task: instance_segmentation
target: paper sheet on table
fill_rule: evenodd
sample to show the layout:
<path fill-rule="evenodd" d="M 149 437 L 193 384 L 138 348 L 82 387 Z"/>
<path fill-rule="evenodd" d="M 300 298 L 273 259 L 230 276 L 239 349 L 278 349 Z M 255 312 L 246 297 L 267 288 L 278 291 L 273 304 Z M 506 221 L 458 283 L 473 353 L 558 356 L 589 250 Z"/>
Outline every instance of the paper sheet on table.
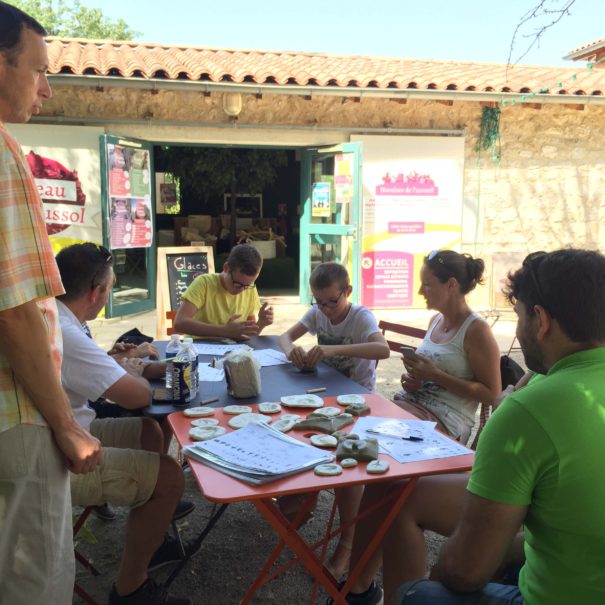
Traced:
<path fill-rule="evenodd" d="M 198 355 L 207 355 L 224 356 L 228 351 L 239 350 L 251 350 L 251 347 L 245 344 L 224 344 L 200 342 L 198 343 L 194 343 L 193 345 Z"/>
<path fill-rule="evenodd" d="M 278 365 L 290 363 L 283 352 L 272 349 L 261 349 L 259 350 L 254 350 L 253 354 L 260 363 L 262 367 Z"/>
<path fill-rule="evenodd" d="M 200 442 L 183 448 L 184 453 L 221 471 L 250 483 L 257 484 L 264 483 L 311 468 L 321 463 L 333 461 L 334 456 L 330 453 L 297 440 L 278 431 L 267 424 L 262 422 L 247 425 L 243 428 L 207 441 Z"/>
<path fill-rule="evenodd" d="M 380 417 L 367 416 L 358 419 L 350 432 L 358 434 L 362 438 L 374 438 L 378 439 L 381 452 L 389 455 L 400 463 L 421 461 L 433 459 L 458 456 L 473 453 L 471 450 L 435 430 L 436 423 L 429 421 L 396 419 Z M 378 425 L 392 424 L 394 420 L 400 423 L 402 432 L 409 431 L 422 437 L 422 441 L 411 441 L 399 438 L 367 432 L 368 429 L 373 429 Z"/>
<path fill-rule="evenodd" d="M 209 363 L 199 363 L 198 366 L 198 373 L 200 381 L 214 382 L 219 381 L 223 381 L 225 378 L 224 370 L 222 369 L 212 367 Z"/>

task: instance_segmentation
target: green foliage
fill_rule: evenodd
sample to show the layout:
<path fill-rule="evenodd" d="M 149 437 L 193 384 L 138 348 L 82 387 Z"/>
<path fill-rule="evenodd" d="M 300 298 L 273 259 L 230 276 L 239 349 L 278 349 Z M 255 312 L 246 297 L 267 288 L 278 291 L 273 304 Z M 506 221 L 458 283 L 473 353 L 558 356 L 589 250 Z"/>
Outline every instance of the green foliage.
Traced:
<path fill-rule="evenodd" d="M 68 2 L 64 0 L 11 0 L 12 4 L 31 15 L 43 25 L 50 35 L 57 36 L 96 39 L 131 40 L 141 34 L 132 30 L 124 20 L 118 19 L 114 21 L 103 15 L 102 10 L 98 8 L 88 8 L 82 5 L 79 0 Z"/>
<path fill-rule="evenodd" d="M 237 193 L 261 194 L 265 188 L 273 183 L 277 177 L 277 169 L 287 164 L 287 155 L 282 151 L 258 149 L 187 147 L 172 147 L 159 150 L 156 159 L 157 165 L 163 166 L 166 172 L 170 172 L 178 178 L 183 189 L 195 195 L 196 199 L 206 201 L 213 198 L 220 198 L 234 186 Z"/>

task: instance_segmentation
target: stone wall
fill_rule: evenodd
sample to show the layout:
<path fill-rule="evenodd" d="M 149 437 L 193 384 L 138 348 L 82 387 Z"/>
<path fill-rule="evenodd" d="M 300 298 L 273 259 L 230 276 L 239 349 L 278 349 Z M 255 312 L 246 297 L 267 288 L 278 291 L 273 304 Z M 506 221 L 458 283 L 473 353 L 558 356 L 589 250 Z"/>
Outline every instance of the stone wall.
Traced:
<path fill-rule="evenodd" d="M 155 92 L 121 88 L 96 88 L 56 86 L 52 100 L 45 105 L 45 114 L 52 123 L 53 117 L 88 118 L 108 123 L 107 132 L 146 138 L 153 141 L 264 144 L 294 145 L 335 143 L 348 140 L 348 129 L 378 129 L 375 134 L 388 134 L 390 129 L 464 130 L 466 139 L 463 250 L 486 259 L 488 286 L 476 294 L 475 303 L 481 306 L 501 305 L 502 299 L 496 294 L 507 267 L 518 263 L 528 251 L 540 249 L 548 250 L 566 246 L 605 247 L 605 232 L 601 227 L 604 212 L 605 170 L 605 104 L 586 104 L 582 109 L 556 104 L 545 104 L 538 108 L 518 104 L 501 108 L 501 161 L 495 162 L 488 151 L 483 151 L 479 160 L 476 150 L 482 110 L 480 102 L 409 100 L 405 103 L 395 100 L 364 97 L 359 99 L 331 96 L 244 95 L 242 112 L 237 120 L 229 119 L 222 110 L 222 93 L 159 91 Z"/>

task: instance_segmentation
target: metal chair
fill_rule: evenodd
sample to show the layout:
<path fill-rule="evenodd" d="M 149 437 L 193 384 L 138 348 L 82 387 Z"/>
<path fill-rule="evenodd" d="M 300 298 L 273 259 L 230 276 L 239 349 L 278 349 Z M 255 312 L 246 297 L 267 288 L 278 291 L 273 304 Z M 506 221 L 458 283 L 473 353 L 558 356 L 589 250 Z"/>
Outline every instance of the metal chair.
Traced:
<path fill-rule="evenodd" d="M 102 573 L 94 566 L 92 562 L 79 552 L 76 547 L 75 540 L 76 536 L 84 525 L 87 519 L 94 508 L 93 506 L 86 506 L 75 521 L 73 526 L 74 548 L 74 554 L 76 561 L 88 570 L 93 576 L 98 576 Z M 74 593 L 88 605 L 101 605 L 95 600 L 75 581 L 74 584 Z"/>

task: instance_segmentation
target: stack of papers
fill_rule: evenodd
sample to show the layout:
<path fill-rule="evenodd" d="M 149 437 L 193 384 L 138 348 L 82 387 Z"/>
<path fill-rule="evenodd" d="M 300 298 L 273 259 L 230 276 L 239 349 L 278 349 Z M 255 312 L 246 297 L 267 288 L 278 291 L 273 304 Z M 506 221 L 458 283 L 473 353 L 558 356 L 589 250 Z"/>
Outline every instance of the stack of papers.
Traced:
<path fill-rule="evenodd" d="M 243 428 L 213 439 L 197 443 L 183 448 L 183 453 L 215 469 L 252 485 L 264 484 L 314 467 L 319 464 L 333 462 L 334 456 L 326 451 L 299 441 L 280 432 L 263 422 L 250 424 Z"/>
<path fill-rule="evenodd" d="M 357 434 L 362 438 L 373 438 L 378 439 L 380 452 L 388 454 L 399 463 L 413 462 L 464 455 L 474 452 L 473 451 L 435 430 L 436 423 L 431 421 L 409 420 L 367 416 L 358 419 L 351 432 Z"/>

